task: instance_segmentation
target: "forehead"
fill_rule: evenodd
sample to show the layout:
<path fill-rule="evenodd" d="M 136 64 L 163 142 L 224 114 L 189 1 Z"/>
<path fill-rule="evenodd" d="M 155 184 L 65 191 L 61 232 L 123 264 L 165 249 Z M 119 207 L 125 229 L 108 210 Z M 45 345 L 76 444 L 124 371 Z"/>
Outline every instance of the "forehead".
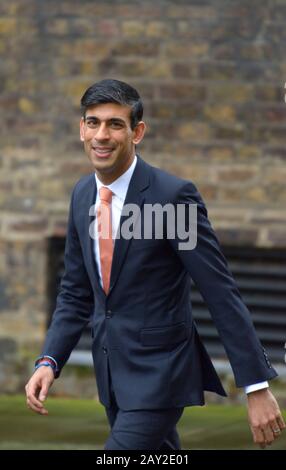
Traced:
<path fill-rule="evenodd" d="M 112 118 L 119 118 L 129 122 L 131 110 L 131 107 L 126 105 L 122 105 L 114 103 L 105 103 L 103 104 L 99 104 L 92 106 L 88 107 L 86 111 L 86 117 L 95 117 L 102 121 L 104 120 L 108 120 Z"/>

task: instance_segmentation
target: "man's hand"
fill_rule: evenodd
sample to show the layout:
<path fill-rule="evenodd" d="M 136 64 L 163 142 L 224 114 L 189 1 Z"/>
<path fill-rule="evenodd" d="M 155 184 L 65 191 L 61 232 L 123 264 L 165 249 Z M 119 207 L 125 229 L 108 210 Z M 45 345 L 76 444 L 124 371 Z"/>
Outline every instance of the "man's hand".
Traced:
<path fill-rule="evenodd" d="M 281 432 L 286 426 L 276 399 L 268 388 L 256 391 L 247 394 L 248 402 L 248 417 L 253 437 L 254 442 L 259 444 L 261 448 L 265 448 L 267 445 L 271 445 L 274 440 L 280 436 Z"/>
<path fill-rule="evenodd" d="M 54 373 L 51 367 L 47 366 L 40 366 L 34 373 L 29 381 L 25 387 L 27 400 L 27 406 L 32 410 L 42 415 L 48 415 L 48 410 L 44 408 L 43 404 L 48 394 L 49 389 L 54 381 Z"/>

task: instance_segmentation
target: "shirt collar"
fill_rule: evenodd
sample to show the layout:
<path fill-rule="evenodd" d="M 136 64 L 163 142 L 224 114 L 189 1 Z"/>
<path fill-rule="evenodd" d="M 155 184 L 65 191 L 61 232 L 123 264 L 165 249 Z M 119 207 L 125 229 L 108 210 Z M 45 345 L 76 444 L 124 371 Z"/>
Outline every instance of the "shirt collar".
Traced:
<path fill-rule="evenodd" d="M 122 175 L 109 185 L 105 185 L 100 181 L 95 172 L 95 178 L 98 192 L 102 186 L 104 186 L 110 189 L 113 193 L 115 195 L 121 200 L 124 202 L 131 178 L 135 169 L 137 161 L 137 157 L 135 154 L 135 158 L 130 166 Z"/>

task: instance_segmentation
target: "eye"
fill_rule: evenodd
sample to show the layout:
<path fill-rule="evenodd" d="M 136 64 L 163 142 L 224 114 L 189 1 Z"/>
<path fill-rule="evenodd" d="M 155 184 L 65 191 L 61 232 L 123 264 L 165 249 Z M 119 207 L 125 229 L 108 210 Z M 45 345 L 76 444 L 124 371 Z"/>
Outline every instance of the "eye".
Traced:
<path fill-rule="evenodd" d="M 110 126 L 115 129 L 119 129 L 123 127 L 123 123 L 119 121 L 111 121 Z"/>
<path fill-rule="evenodd" d="M 97 124 L 98 124 L 97 121 L 96 121 L 92 119 L 87 119 L 86 122 L 87 127 L 92 128 L 92 129 L 96 128 Z"/>

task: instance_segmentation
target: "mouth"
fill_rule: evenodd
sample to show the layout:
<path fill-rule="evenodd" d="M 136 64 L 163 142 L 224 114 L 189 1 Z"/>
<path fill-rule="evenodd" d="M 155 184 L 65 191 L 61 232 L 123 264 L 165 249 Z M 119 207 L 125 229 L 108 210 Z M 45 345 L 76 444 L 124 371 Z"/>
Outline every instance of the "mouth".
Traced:
<path fill-rule="evenodd" d="M 111 155 L 114 149 L 115 148 L 109 147 L 97 147 L 92 146 L 92 149 L 96 157 L 101 158 L 109 158 Z"/>

